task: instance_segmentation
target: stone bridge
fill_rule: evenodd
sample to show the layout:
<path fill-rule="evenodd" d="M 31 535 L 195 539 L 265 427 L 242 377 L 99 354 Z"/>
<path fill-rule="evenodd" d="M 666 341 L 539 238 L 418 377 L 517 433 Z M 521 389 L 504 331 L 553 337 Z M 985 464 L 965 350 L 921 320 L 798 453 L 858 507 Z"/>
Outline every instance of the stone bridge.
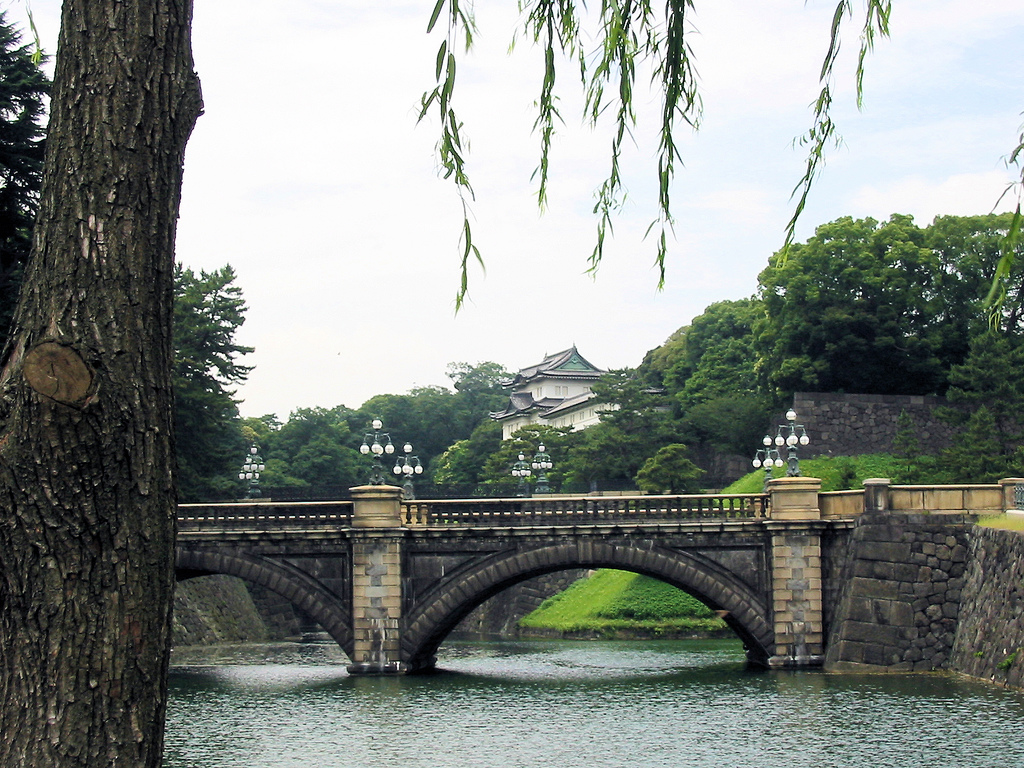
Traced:
<path fill-rule="evenodd" d="M 367 485 L 353 490 L 353 501 L 297 503 L 250 502 L 180 506 L 177 561 L 179 579 L 217 573 L 236 576 L 279 593 L 320 624 L 350 657 L 349 671 L 358 674 L 412 673 L 432 669 L 437 648 L 462 618 L 490 597 L 519 582 L 555 570 L 611 567 L 649 575 L 684 589 L 718 612 L 743 641 L 749 661 L 773 667 L 816 667 L 824 661 L 829 595 L 835 593 L 826 564 L 830 543 L 842 537 L 865 508 L 894 504 L 886 481 L 884 498 L 874 498 L 869 480 L 867 491 L 820 494 L 820 481 L 810 478 L 773 479 L 764 495 L 596 497 L 402 502 L 400 488 Z M 966 505 L 961 493 L 958 512 Z"/>

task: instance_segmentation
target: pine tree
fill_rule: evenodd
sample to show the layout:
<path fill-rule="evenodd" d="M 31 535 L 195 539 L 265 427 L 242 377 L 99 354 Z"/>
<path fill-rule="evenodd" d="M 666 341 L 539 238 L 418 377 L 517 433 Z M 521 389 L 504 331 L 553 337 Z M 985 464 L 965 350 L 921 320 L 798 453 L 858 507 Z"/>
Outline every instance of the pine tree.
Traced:
<path fill-rule="evenodd" d="M 44 100 L 49 92 L 50 82 L 46 75 L 33 61 L 31 47 L 21 44 L 19 31 L 7 21 L 5 12 L 0 11 L 0 339 L 6 339 L 29 251 L 41 184 L 44 152 L 44 128 L 41 122 L 45 111 Z"/>

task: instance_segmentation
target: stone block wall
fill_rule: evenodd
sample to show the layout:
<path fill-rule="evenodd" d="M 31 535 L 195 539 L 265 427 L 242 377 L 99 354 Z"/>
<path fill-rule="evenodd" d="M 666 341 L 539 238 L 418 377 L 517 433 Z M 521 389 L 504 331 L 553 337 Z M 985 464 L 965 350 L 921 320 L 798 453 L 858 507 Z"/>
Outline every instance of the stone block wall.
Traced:
<path fill-rule="evenodd" d="M 517 625 L 520 619 L 540 607 L 544 600 L 563 591 L 573 583 L 587 574 L 587 570 L 578 569 L 554 572 L 533 578 L 515 585 L 497 594 L 478 607 L 457 626 L 452 635 L 454 639 L 483 636 L 511 638 L 520 636 L 521 632 Z"/>
<path fill-rule="evenodd" d="M 174 647 L 223 643 L 260 642 L 271 639 L 266 626 L 242 580 L 227 575 L 212 575 L 181 581 L 176 586 L 172 623 L 172 642 Z"/>
<path fill-rule="evenodd" d="M 828 639 L 825 668 L 836 671 L 874 670 L 903 671 L 935 670 L 947 666 L 955 642 L 968 557 L 972 522 L 968 517 L 950 515 L 865 513 L 857 522 L 851 534 L 847 561 L 842 570 L 845 574 Z"/>
<path fill-rule="evenodd" d="M 1024 532 L 977 527 L 972 536 L 969 565 L 961 601 L 959 628 L 949 668 L 965 674 L 1024 689 Z"/>
<path fill-rule="evenodd" d="M 793 406 L 798 415 L 798 421 L 805 426 L 811 441 L 807 449 L 807 456 L 847 456 L 871 453 L 890 453 L 897 433 L 897 420 L 903 410 L 914 420 L 916 437 L 922 454 L 934 454 L 950 445 L 954 428 L 935 417 L 935 408 L 946 405 L 945 397 L 810 393 L 795 393 Z M 785 418 L 777 415 L 777 422 L 773 422 L 772 433 L 776 424 L 785 424 Z"/>

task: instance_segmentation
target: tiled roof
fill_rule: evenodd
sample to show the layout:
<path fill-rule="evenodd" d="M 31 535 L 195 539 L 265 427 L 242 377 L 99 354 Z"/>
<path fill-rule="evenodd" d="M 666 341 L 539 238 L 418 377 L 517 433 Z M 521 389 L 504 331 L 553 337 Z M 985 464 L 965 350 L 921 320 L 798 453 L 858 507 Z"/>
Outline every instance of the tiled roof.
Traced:
<path fill-rule="evenodd" d="M 579 407 L 593 398 L 593 393 L 588 392 L 572 397 L 561 400 L 558 404 L 544 412 L 544 417 L 549 418 L 560 413 L 571 411 Z"/>
<path fill-rule="evenodd" d="M 593 380 L 606 372 L 596 367 L 579 354 L 577 348 L 574 346 L 568 349 L 545 357 L 540 363 L 521 369 L 512 380 L 505 382 L 510 387 L 518 386 L 540 376 L 559 378 Z"/>

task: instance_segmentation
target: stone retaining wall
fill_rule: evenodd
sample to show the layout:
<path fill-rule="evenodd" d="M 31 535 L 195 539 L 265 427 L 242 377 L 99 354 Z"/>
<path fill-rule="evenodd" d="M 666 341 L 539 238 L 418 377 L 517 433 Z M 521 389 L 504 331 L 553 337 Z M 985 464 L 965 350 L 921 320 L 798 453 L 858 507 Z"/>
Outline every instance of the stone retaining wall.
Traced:
<path fill-rule="evenodd" d="M 178 583 L 175 592 L 172 625 L 172 642 L 174 646 L 208 645 L 219 643 L 262 642 L 270 639 L 265 623 L 259 614 L 243 581 L 227 575 L 212 575 L 185 580 Z"/>
<path fill-rule="evenodd" d="M 961 601 L 959 628 L 949 668 L 968 675 L 1024 689 L 1024 533 L 977 527 L 972 534 L 969 564 Z"/>
<path fill-rule="evenodd" d="M 971 519 L 965 516 L 880 513 L 866 513 L 859 518 L 851 536 L 834 622 L 828 631 L 825 668 L 837 671 L 912 671 L 940 669 L 947 664 L 954 645 L 967 564 Z"/>
<path fill-rule="evenodd" d="M 795 393 L 793 404 L 799 422 L 805 426 L 811 442 L 807 449 L 807 456 L 850 456 L 875 453 L 891 453 L 897 432 L 897 421 L 902 411 L 906 411 L 914 421 L 915 435 L 922 454 L 934 454 L 951 445 L 953 427 L 935 418 L 935 409 L 948 403 L 941 397 L 814 393 Z M 784 417 L 778 417 L 778 424 L 785 423 Z"/>
<path fill-rule="evenodd" d="M 502 637 L 517 637 L 521 634 L 517 623 L 523 617 L 540 607 L 544 600 L 561 592 L 588 572 L 580 569 L 554 572 L 533 578 L 515 585 L 495 595 L 476 609 L 460 623 L 453 633 L 453 637 L 481 636 Z"/>

